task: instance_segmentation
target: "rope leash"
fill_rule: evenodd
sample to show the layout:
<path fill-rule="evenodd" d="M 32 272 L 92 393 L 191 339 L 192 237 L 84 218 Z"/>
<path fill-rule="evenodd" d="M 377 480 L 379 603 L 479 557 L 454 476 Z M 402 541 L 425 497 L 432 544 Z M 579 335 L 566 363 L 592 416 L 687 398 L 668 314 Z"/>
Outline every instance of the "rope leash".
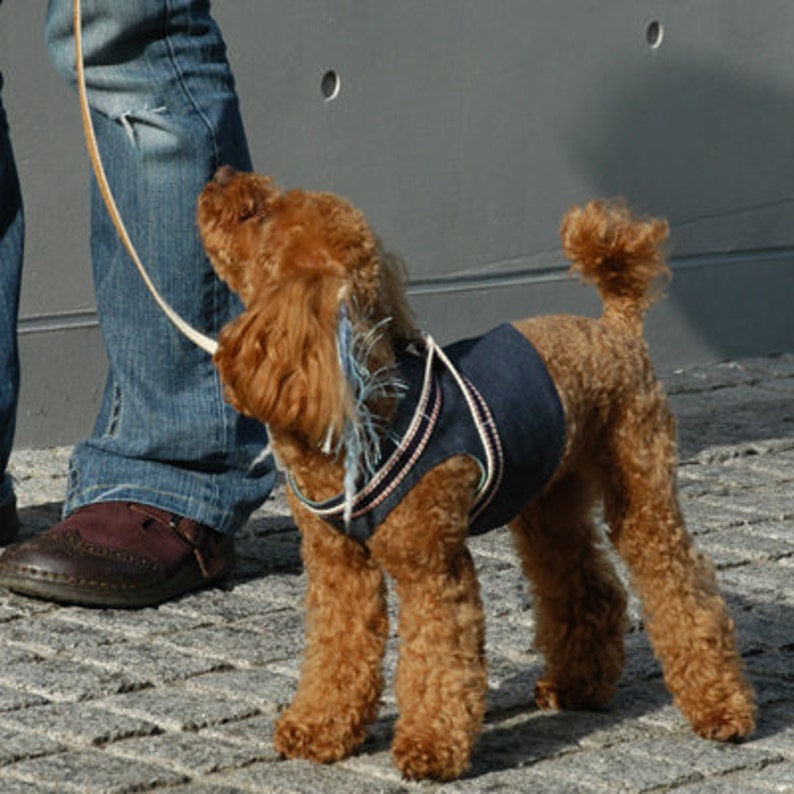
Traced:
<path fill-rule="evenodd" d="M 74 0 L 74 29 L 78 91 L 84 131 L 88 152 L 101 194 L 110 216 L 123 244 L 133 261 L 145 284 L 156 302 L 168 318 L 180 332 L 196 345 L 211 355 L 215 353 L 218 347 L 217 342 L 191 326 L 171 307 L 158 291 L 139 257 L 125 226 L 118 209 L 107 179 L 99 151 L 88 102 L 85 78 L 82 38 L 81 0 Z"/>

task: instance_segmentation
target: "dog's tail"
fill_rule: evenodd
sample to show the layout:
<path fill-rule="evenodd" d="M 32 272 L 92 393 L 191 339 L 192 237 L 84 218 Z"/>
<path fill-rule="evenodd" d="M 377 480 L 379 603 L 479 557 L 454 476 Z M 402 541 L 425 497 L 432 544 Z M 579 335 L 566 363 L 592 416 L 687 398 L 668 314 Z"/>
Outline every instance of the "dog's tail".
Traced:
<path fill-rule="evenodd" d="M 660 276 L 670 277 L 662 245 L 668 236 L 669 228 L 666 220 L 636 217 L 621 198 L 609 201 L 593 200 L 584 209 L 572 208 L 565 217 L 560 231 L 565 252 L 584 281 L 595 283 L 604 302 L 604 319 L 628 323 L 640 331 L 645 313 L 651 304 L 660 297 L 660 290 L 655 287 Z"/>

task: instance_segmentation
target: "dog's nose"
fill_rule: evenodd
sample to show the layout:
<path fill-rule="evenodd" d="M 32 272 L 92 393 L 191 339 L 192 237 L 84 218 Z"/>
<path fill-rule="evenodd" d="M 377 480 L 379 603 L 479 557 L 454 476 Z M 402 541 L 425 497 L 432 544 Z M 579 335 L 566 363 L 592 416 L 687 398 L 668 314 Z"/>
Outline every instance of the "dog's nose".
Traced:
<path fill-rule="evenodd" d="M 217 170 L 214 176 L 214 181 L 219 184 L 222 185 L 228 184 L 234 177 L 236 173 L 235 169 L 228 165 L 222 165 Z"/>

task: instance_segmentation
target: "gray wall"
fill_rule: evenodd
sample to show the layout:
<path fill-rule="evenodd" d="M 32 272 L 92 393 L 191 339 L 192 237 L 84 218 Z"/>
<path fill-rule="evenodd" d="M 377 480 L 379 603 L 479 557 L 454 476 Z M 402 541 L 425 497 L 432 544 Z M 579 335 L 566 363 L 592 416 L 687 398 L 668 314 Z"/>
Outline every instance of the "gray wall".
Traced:
<path fill-rule="evenodd" d="M 545 0 L 303 1 L 225 0 L 214 5 L 229 45 L 257 170 L 274 174 L 283 185 L 336 190 L 362 205 L 379 233 L 410 262 L 414 303 L 425 326 L 443 339 L 479 331 L 507 317 L 551 311 L 598 311 L 594 293 L 567 278 L 556 233 L 560 218 L 569 204 L 619 192 L 644 211 L 666 215 L 672 223 L 674 280 L 667 300 L 655 307 L 647 326 L 654 356 L 660 368 L 794 349 L 794 327 L 790 306 L 794 282 L 794 4 L 787 0 L 699 2 L 695 0 Z M 8 2 L 0 7 L 0 65 L 25 194 L 29 233 L 20 335 L 25 375 L 17 441 L 20 446 L 71 442 L 91 427 L 105 367 L 93 311 L 87 250 L 86 165 L 76 100 L 51 71 L 42 45 L 43 2 Z M 322 76 L 331 69 L 340 77 L 339 94 L 329 102 L 322 93 Z M 648 44 L 647 29 L 656 20 L 664 29 L 660 46 Z"/>

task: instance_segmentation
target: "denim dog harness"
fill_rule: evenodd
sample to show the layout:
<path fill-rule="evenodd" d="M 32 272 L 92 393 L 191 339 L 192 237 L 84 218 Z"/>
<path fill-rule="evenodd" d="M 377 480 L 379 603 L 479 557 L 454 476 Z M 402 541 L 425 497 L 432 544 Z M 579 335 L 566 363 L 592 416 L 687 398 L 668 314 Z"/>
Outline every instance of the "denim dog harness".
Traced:
<path fill-rule="evenodd" d="M 502 525 L 516 516 L 532 496 L 540 492 L 560 462 L 565 440 L 564 414 L 557 390 L 540 356 L 530 342 L 510 324 L 504 324 L 483 336 L 460 341 L 440 350 L 430 338 L 424 339 L 425 351 L 401 353 L 397 361 L 399 379 L 407 387 L 401 397 L 390 427 L 381 443 L 377 471 L 357 490 L 350 508 L 350 522 L 344 522 L 345 495 L 317 503 L 304 497 L 293 480 L 289 482 L 297 497 L 316 514 L 361 542 L 366 542 L 408 492 L 433 467 L 455 455 L 468 455 L 480 465 L 482 475 L 470 517 L 470 532 L 475 535 Z"/>

